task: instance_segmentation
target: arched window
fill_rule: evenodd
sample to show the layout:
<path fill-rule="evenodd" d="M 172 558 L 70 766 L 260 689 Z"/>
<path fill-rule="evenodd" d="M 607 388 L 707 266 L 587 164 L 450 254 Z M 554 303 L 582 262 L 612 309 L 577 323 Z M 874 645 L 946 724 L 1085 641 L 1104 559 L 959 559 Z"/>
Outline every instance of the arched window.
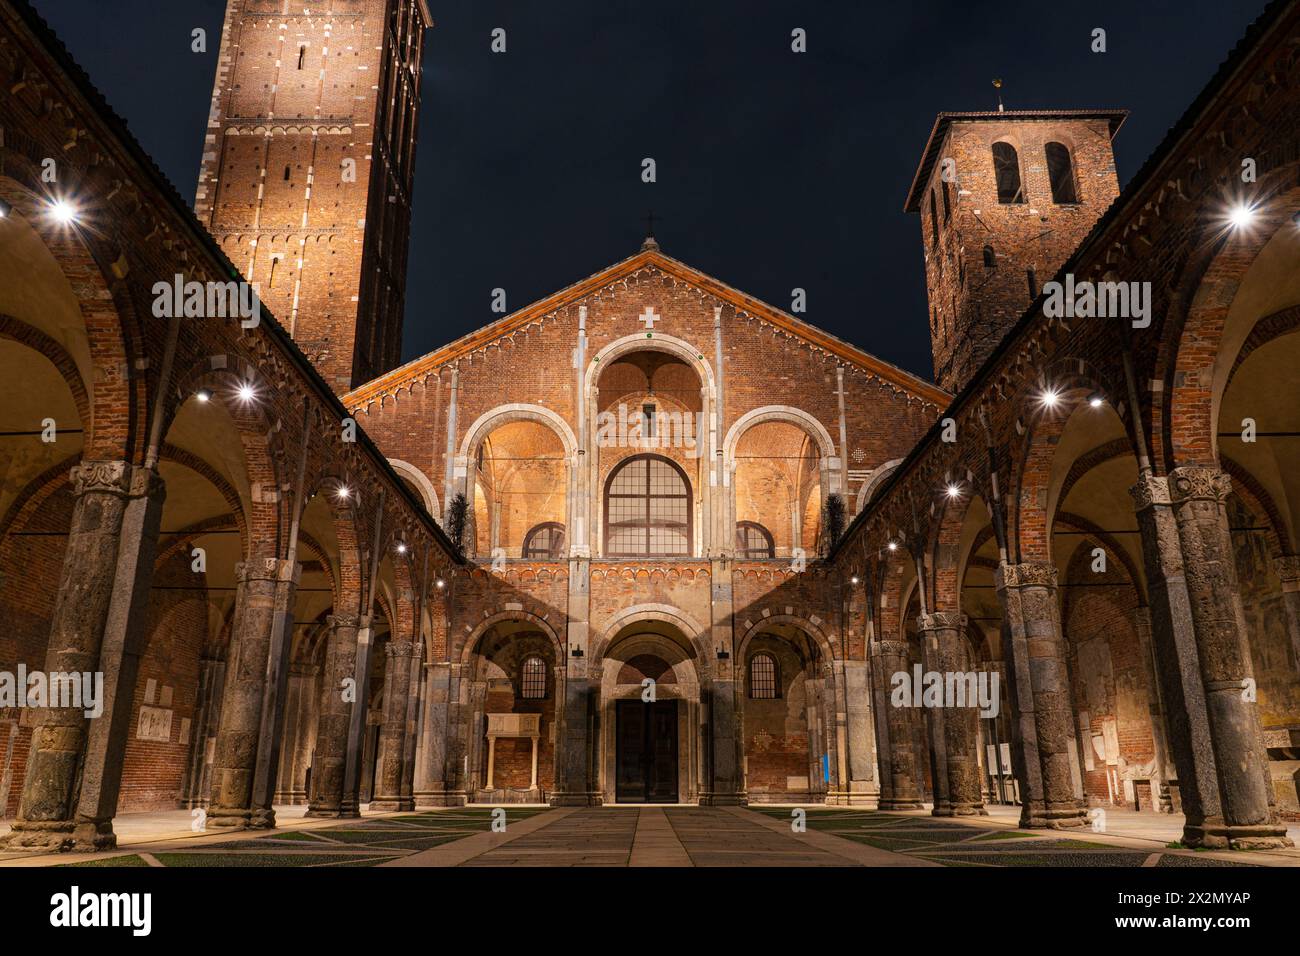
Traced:
<path fill-rule="evenodd" d="M 939 230 L 936 209 L 936 204 L 935 193 L 931 189 L 929 200 L 929 209 L 932 229 L 931 242 L 932 246 L 938 246 Z"/>
<path fill-rule="evenodd" d="M 736 557 L 743 560 L 771 559 L 775 557 L 773 537 L 768 530 L 758 523 L 750 521 L 739 521 L 736 528 Z"/>
<path fill-rule="evenodd" d="M 307 49 L 305 45 L 301 45 L 299 48 L 299 52 L 297 64 L 297 70 L 303 70 L 304 66 L 306 50 Z"/>
<path fill-rule="evenodd" d="M 944 214 L 944 222 L 946 223 L 950 220 L 951 212 L 950 187 L 947 180 L 941 180 L 943 210 Z"/>
<path fill-rule="evenodd" d="M 991 245 L 985 245 L 983 249 L 983 263 L 985 268 L 996 268 L 996 260 L 994 250 Z"/>
<path fill-rule="evenodd" d="M 758 653 L 751 658 L 749 667 L 750 699 L 776 699 L 779 695 L 779 685 L 776 661 L 773 657 L 765 653 Z"/>
<path fill-rule="evenodd" d="M 541 657 L 530 656 L 522 663 L 520 683 L 522 699 L 544 699 L 546 695 L 546 663 Z"/>
<path fill-rule="evenodd" d="M 522 549 L 522 556 L 527 559 L 546 560 L 560 560 L 564 557 L 565 534 L 564 525 L 557 522 L 546 522 L 536 526 L 527 532 Z"/>
<path fill-rule="evenodd" d="M 1003 204 L 1023 204 L 1025 200 L 1022 188 L 1017 150 L 1006 141 L 993 144 L 992 151 L 997 189 L 998 203 Z"/>
<path fill-rule="evenodd" d="M 1074 204 L 1078 202 L 1076 185 L 1070 153 L 1066 146 L 1057 142 L 1048 142 L 1045 147 L 1047 166 L 1053 202 L 1059 204 Z"/>
<path fill-rule="evenodd" d="M 612 471 L 606 483 L 605 506 L 605 551 L 608 556 L 689 556 L 692 551 L 691 508 L 689 483 L 683 470 L 669 459 L 658 455 L 645 454 L 629 458 Z"/>

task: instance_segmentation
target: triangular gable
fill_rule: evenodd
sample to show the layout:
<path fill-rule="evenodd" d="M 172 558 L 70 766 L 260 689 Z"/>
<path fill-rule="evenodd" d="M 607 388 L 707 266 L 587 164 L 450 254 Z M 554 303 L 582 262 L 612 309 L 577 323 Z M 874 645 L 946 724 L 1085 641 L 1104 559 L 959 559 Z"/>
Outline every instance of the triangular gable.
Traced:
<path fill-rule="evenodd" d="M 427 377 L 439 368 L 493 344 L 512 333 L 572 303 L 588 297 L 646 267 L 653 267 L 734 306 L 737 310 L 790 333 L 815 348 L 828 352 L 922 401 L 943 409 L 952 398 L 948 392 L 812 325 L 697 270 L 655 248 L 647 248 L 634 255 L 466 335 L 366 383 L 342 397 L 348 408 L 359 408 Z"/>

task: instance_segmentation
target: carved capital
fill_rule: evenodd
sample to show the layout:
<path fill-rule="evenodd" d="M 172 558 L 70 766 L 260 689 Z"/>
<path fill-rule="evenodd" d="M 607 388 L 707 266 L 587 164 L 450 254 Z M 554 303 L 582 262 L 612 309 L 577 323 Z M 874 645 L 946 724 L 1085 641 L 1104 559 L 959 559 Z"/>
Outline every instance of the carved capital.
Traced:
<path fill-rule="evenodd" d="M 414 643 L 406 640 L 400 640 L 394 641 L 390 640 L 386 646 L 386 655 L 390 658 L 409 658 L 413 656 L 414 648 Z"/>
<path fill-rule="evenodd" d="M 964 630 L 966 623 L 966 615 L 959 612 L 936 611 L 930 614 L 922 614 L 918 616 L 917 621 L 918 629 L 925 631 L 947 629 Z"/>
<path fill-rule="evenodd" d="M 1019 564 L 1000 564 L 995 573 L 995 589 L 1002 590 L 1008 588 L 1031 587 L 1039 587 L 1056 588 L 1058 580 L 1057 568 L 1053 564 L 1031 562 Z"/>
<path fill-rule="evenodd" d="M 1195 467 L 1175 468 L 1169 475 L 1169 493 L 1172 504 L 1190 500 L 1212 500 L 1223 503 L 1231 492 L 1231 479 L 1227 474 L 1217 468 Z"/>
<path fill-rule="evenodd" d="M 74 494 L 78 496 L 91 493 L 113 494 L 123 497 L 129 496 L 132 491 L 132 473 L 135 469 L 126 461 L 91 460 L 83 462 L 73 467 L 71 472 Z"/>
<path fill-rule="evenodd" d="M 242 584 L 252 581 L 290 581 L 297 583 L 300 567 L 297 563 L 274 558 L 262 558 L 249 561 L 239 562 L 235 564 L 235 575 L 237 583 Z"/>
<path fill-rule="evenodd" d="M 327 616 L 327 622 L 330 627 L 335 629 L 346 628 L 350 628 L 357 629 L 360 625 L 360 619 L 359 615 L 353 614 L 335 614 Z"/>
<path fill-rule="evenodd" d="M 904 658 L 908 657 L 909 649 L 907 642 L 895 640 L 881 640 L 874 643 L 875 652 L 873 656 L 880 658 L 895 656 Z"/>
<path fill-rule="evenodd" d="M 1130 493 L 1135 502 L 1135 510 L 1140 513 L 1155 505 L 1169 505 L 1171 502 L 1167 478 L 1159 476 L 1149 475 L 1140 477 L 1138 483 L 1130 488 Z"/>
<path fill-rule="evenodd" d="M 1300 555 L 1273 555 L 1273 567 L 1284 585 L 1290 585 L 1289 590 L 1296 590 L 1295 586 L 1300 584 Z"/>

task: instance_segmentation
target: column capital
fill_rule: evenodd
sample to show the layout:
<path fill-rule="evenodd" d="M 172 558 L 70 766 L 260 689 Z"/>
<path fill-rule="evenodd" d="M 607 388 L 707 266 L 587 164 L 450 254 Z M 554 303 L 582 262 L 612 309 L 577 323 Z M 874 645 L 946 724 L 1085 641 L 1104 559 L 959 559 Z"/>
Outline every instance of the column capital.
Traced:
<path fill-rule="evenodd" d="M 1296 590 L 1300 582 L 1300 555 L 1272 555 L 1274 568 L 1284 586 L 1290 585 L 1289 590 Z"/>
<path fill-rule="evenodd" d="M 906 641 L 894 640 L 879 640 L 874 643 L 877 650 L 873 656 L 898 655 L 906 657 L 909 651 L 909 646 Z"/>
<path fill-rule="evenodd" d="M 923 631 L 949 629 L 963 630 L 967 623 L 967 616 L 960 612 L 938 611 L 928 614 L 922 614 L 917 617 L 917 627 Z"/>
<path fill-rule="evenodd" d="M 1193 466 L 1177 468 L 1171 471 L 1168 480 L 1170 501 L 1175 504 L 1188 500 L 1211 500 L 1223 502 L 1231 492 L 1232 488 L 1231 478 L 1219 468 Z"/>
<path fill-rule="evenodd" d="M 123 498 L 151 496 L 161 491 L 163 486 L 160 476 L 155 470 L 137 466 L 123 460 L 85 460 L 72 468 L 70 473 L 75 496 L 80 496 L 89 493 L 113 494 Z"/>
<path fill-rule="evenodd" d="M 413 642 L 408 640 L 390 640 L 386 645 L 386 655 L 390 658 L 409 658 L 413 656 L 415 646 Z"/>
<path fill-rule="evenodd" d="M 1015 564 L 1000 564 L 995 572 L 995 589 L 1000 591 L 1008 588 L 1019 587 L 1039 587 L 1056 588 L 1058 583 L 1058 573 L 1055 564 L 1033 562 Z"/>
<path fill-rule="evenodd" d="M 360 625 L 360 617 L 355 614 L 335 614 L 333 615 L 328 615 L 326 619 L 328 625 L 333 628 L 358 628 Z"/>
<path fill-rule="evenodd" d="M 249 561 L 237 562 L 235 566 L 236 581 L 241 584 L 251 581 L 277 581 L 290 582 L 296 585 L 299 581 L 301 565 L 296 562 L 274 558 L 262 558 Z"/>
<path fill-rule="evenodd" d="M 1169 481 L 1166 477 L 1147 474 L 1139 476 L 1138 482 L 1128 490 L 1135 501 L 1135 511 L 1140 513 L 1155 505 L 1163 505 L 1168 506 L 1171 502 L 1169 488 Z"/>

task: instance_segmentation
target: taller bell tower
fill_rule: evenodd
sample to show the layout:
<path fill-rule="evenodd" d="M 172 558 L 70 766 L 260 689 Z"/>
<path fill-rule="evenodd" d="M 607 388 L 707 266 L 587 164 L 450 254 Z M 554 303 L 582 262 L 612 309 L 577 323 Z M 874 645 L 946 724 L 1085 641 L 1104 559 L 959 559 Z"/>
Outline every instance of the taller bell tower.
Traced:
<path fill-rule="evenodd" d="M 935 381 L 946 390 L 959 392 L 1090 231 L 1119 193 L 1111 141 L 1128 113 L 1122 110 L 942 112 L 936 120 L 904 208 L 921 216 Z"/>
<path fill-rule="evenodd" d="M 341 394 L 399 364 L 424 37 L 431 22 L 426 0 L 228 0 L 195 204 L 196 213 L 249 281 L 257 283 L 263 300 L 334 389 Z"/>

